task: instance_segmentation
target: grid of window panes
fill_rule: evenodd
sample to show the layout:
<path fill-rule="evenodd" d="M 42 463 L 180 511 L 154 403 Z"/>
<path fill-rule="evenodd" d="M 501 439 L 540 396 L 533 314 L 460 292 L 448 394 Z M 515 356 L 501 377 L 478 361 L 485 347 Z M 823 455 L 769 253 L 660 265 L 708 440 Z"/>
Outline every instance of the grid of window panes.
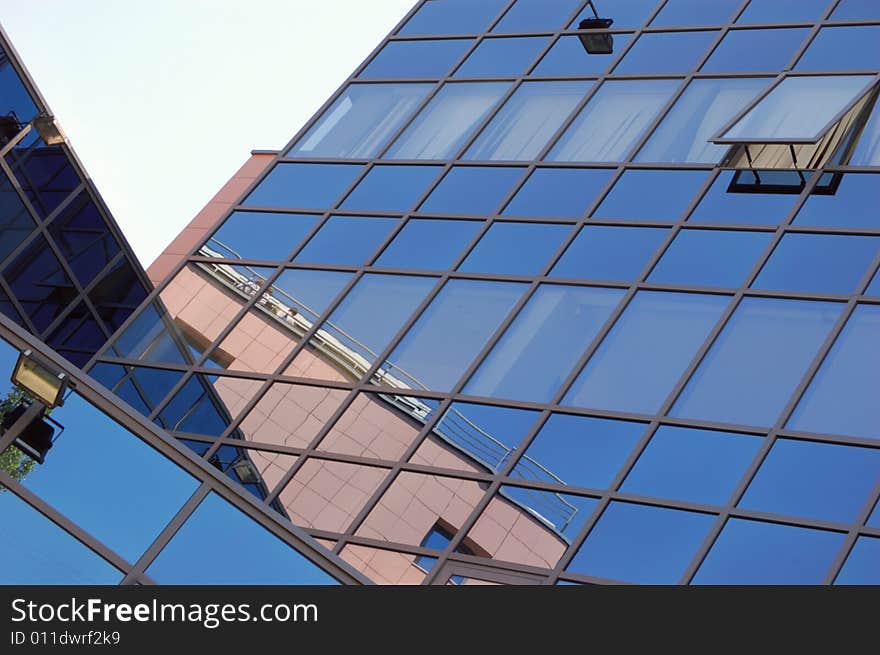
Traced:
<path fill-rule="evenodd" d="M 781 79 L 810 79 L 813 96 L 824 98 L 855 76 L 868 101 L 880 69 L 880 6 L 859 0 L 595 0 L 599 16 L 612 18 L 613 54 L 587 54 L 576 26 L 593 11 L 581 0 L 424 0 L 360 68 L 103 355 L 91 373 L 240 483 L 248 482 L 232 465 L 242 449 L 273 466 L 253 492 L 379 582 L 461 583 L 449 570 L 457 562 L 480 563 L 547 583 L 877 583 L 880 569 L 880 405 L 878 397 L 880 294 L 880 109 L 873 108 L 823 169 L 732 170 L 720 164 L 728 148 L 711 142 L 716 134 Z M 402 563 L 417 567 L 417 575 L 391 570 Z"/>
<path fill-rule="evenodd" d="M 29 123 L 43 110 L 42 103 L 31 95 L 16 69 L 17 64 L 0 43 L 0 167 L 0 311 L 80 367 L 86 363 L 147 297 L 148 285 L 117 229 L 102 207 L 89 183 L 82 179 L 80 169 L 66 145 L 47 145 Z"/>

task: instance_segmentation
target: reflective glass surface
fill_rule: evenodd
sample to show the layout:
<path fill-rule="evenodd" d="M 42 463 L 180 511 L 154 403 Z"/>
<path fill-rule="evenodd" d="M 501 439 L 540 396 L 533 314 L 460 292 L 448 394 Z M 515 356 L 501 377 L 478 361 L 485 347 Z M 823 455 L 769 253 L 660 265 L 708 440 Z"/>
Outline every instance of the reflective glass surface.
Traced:
<path fill-rule="evenodd" d="M 651 228 L 587 225 L 580 232 L 551 271 L 552 276 L 567 278 L 579 278 L 599 280 L 615 280 L 628 281 L 637 279 L 651 257 L 666 237 L 668 230 L 661 228 Z"/>
<path fill-rule="evenodd" d="M 333 165 L 319 164 L 279 163 L 260 184 L 241 204 L 252 206 L 305 208 L 321 209 L 333 206 L 335 202 L 361 171 L 361 165 L 337 164 Z"/>
<path fill-rule="evenodd" d="M 880 227 L 880 219 L 873 202 L 876 196 L 876 190 L 880 184 L 880 175 L 872 174 L 843 174 L 836 186 L 835 193 L 831 195 L 812 194 L 806 200 L 794 220 L 795 225 L 855 227 L 876 228 Z"/>
<path fill-rule="evenodd" d="M 735 171 L 722 171 L 689 217 L 688 222 L 771 225 L 781 223 L 796 203 L 796 196 L 769 192 L 765 193 L 747 192 L 739 192 L 736 183 L 746 175 L 746 181 L 751 185 L 755 178 L 745 172 Z"/>
<path fill-rule="evenodd" d="M 77 292 L 72 282 L 63 269 L 61 263 L 44 237 L 38 236 L 10 263 L 4 268 L 2 272 L 12 291 L 36 329 L 41 332 L 47 329 L 51 324 L 77 297 Z"/>
<path fill-rule="evenodd" d="M 608 68 L 620 55 L 625 50 L 632 38 L 631 34 L 613 34 L 613 51 L 609 53 L 588 53 L 578 37 L 573 35 L 561 36 L 530 74 L 534 76 L 579 76 L 598 75 L 604 73 Z M 617 22 L 615 17 L 615 28 Z"/>
<path fill-rule="evenodd" d="M 614 74 L 679 73 L 688 72 L 694 68 L 717 36 L 716 31 L 694 31 L 692 32 L 658 33 L 644 33 L 636 41 L 614 70 Z"/>
<path fill-rule="evenodd" d="M 435 40 L 394 41 L 387 44 L 358 76 L 362 78 L 442 78 L 463 55 L 472 42 L 470 39 L 444 39 Z"/>
<path fill-rule="evenodd" d="M 876 45 L 880 39 L 880 24 L 869 26 L 853 26 L 825 27 L 820 30 L 796 65 L 794 70 L 805 71 L 871 70 L 880 67 L 880 50 Z M 877 18 L 876 12 L 872 18 Z"/>
<path fill-rule="evenodd" d="M 498 222 L 492 225 L 459 267 L 459 271 L 502 274 L 536 275 L 543 271 L 551 257 L 559 248 L 572 227 L 565 225 L 503 222 Z"/>
<path fill-rule="evenodd" d="M 880 272 L 878 272 L 874 277 L 865 292 L 866 295 L 880 295 Z"/>
<path fill-rule="evenodd" d="M 418 11 L 401 29 L 397 34 L 404 35 L 461 34 L 482 32 L 507 4 L 507 0 L 435 0 L 423 4 Z"/>
<path fill-rule="evenodd" d="M 862 536 L 858 538 L 843 567 L 835 580 L 835 584 L 840 585 L 880 585 L 880 539 Z"/>
<path fill-rule="evenodd" d="M 372 217 L 344 216 L 331 216 L 298 254 L 294 259 L 294 262 L 348 265 L 360 265 L 366 263 L 377 249 L 385 240 L 397 224 L 399 219 Z"/>
<path fill-rule="evenodd" d="M 730 19 L 734 11 L 741 3 L 737 0 L 713 0 L 709 2 L 702 0 L 668 0 L 655 19 L 651 22 L 651 26 L 708 25 L 723 23 Z"/>
<path fill-rule="evenodd" d="M 759 23 L 812 22 L 822 18 L 830 0 L 751 0 L 746 8 L 738 18 L 736 22 L 742 24 Z"/>
<path fill-rule="evenodd" d="M 310 319 L 323 314 L 332 301 L 342 290 L 351 278 L 353 274 L 341 272 L 299 269 L 291 269 L 283 272 L 273 283 L 273 294 L 280 299 L 282 303 L 304 314 Z"/>
<path fill-rule="evenodd" d="M 790 28 L 786 29 L 763 29 L 733 30 L 727 33 L 705 64 L 700 69 L 704 72 L 757 71 L 774 71 L 785 69 L 809 32 L 809 28 Z"/>
<path fill-rule="evenodd" d="M 658 4 L 658 0 L 615 0 L 613 6 L 613 28 L 634 27 L 641 26 L 653 12 Z M 589 7 L 585 7 L 576 19 L 571 24 L 569 29 L 576 29 L 582 19 L 593 17 L 593 12 Z M 600 16 L 605 17 L 605 11 Z M 606 7 L 611 11 L 612 7 Z"/>
<path fill-rule="evenodd" d="M 531 32 L 561 29 L 579 6 L 579 0 L 517 0 L 513 7 L 507 11 L 499 23 L 493 28 L 493 32 Z"/>
<path fill-rule="evenodd" d="M 674 221 L 678 219 L 689 205 L 707 178 L 708 173 L 704 171 L 640 170 L 627 170 L 619 179 L 597 209 L 592 214 L 593 218 L 639 220 Z"/>
<path fill-rule="evenodd" d="M 379 211 L 405 212 L 411 209 L 426 190 L 431 181 L 435 179 L 441 170 L 441 166 L 400 166 L 380 165 L 373 167 L 346 198 L 341 207 L 347 209 Z"/>
<path fill-rule="evenodd" d="M 79 283 L 84 287 L 89 285 L 120 251 L 120 247 L 96 205 L 87 192 L 83 191 L 70 203 L 65 207 L 49 226 L 49 231 L 55 243 L 67 261 Z"/>
<path fill-rule="evenodd" d="M 44 219 L 51 215 L 82 181 L 61 145 L 47 146 L 38 140 L 31 148 L 14 148 L 5 156 L 22 191 L 39 217 Z"/>
<path fill-rule="evenodd" d="M 843 308 L 839 303 L 759 298 L 746 298 L 740 304 L 682 393 L 672 410 L 672 415 L 739 424 L 768 426 L 773 424 L 812 361 Z"/>
<path fill-rule="evenodd" d="M 456 260 L 467 244 L 471 242 L 476 235 L 481 223 L 476 221 L 425 219 L 410 219 L 379 257 L 373 265 L 400 268 L 435 270 L 447 270 Z"/>
<path fill-rule="evenodd" d="M 523 310 L 466 386 L 463 392 L 475 395 L 501 397 L 540 402 L 549 400 L 565 379 L 576 361 L 596 335 L 623 295 L 623 290 L 542 285 L 530 299 Z"/>
<path fill-rule="evenodd" d="M 6 174 L 0 171 L 0 258 L 5 259 L 31 232 L 35 227 L 34 220 L 28 212 L 11 182 Z"/>
<path fill-rule="evenodd" d="M 642 291 L 637 294 L 579 375 L 562 403 L 586 407 L 648 413 L 657 411 L 720 316 L 728 301 L 726 296 Z"/>
<path fill-rule="evenodd" d="M 876 5 L 870 0 L 840 0 L 831 15 L 831 20 L 857 20 L 862 19 L 875 20 L 880 18 Z"/>
<path fill-rule="evenodd" d="M 548 37 L 513 37 L 511 38 L 491 38 L 483 40 L 460 67 L 455 71 L 455 77 L 492 77 L 517 76 L 525 72 L 548 42 Z"/>
<path fill-rule="evenodd" d="M 493 214 L 517 181 L 522 177 L 525 169 L 508 167 L 482 167 L 458 166 L 451 169 L 419 208 L 419 212 L 432 213 L 475 214 Z"/>
<path fill-rule="evenodd" d="M 849 160 L 849 164 L 854 165 L 863 165 L 876 166 L 880 165 L 880 106 L 875 104 L 874 108 L 861 134 L 853 152 Z"/>
<path fill-rule="evenodd" d="M 536 168 L 501 214 L 508 216 L 578 218 L 582 217 L 611 177 L 612 171 L 607 169 Z"/>
<path fill-rule="evenodd" d="M 262 212 L 236 211 L 217 230 L 206 245 L 200 249 L 200 254 L 218 257 L 235 259 L 240 258 L 273 261 L 285 260 L 302 241 L 320 219 L 320 215 Z"/>

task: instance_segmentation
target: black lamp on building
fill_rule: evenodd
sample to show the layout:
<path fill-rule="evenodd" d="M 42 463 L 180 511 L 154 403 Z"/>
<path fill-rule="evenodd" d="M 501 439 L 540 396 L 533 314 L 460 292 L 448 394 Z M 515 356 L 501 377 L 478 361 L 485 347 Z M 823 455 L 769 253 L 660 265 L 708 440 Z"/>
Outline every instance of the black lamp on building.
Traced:
<path fill-rule="evenodd" d="M 609 54 L 613 53 L 613 34 L 607 32 L 592 32 L 579 34 L 579 38 L 584 48 L 588 54 Z M 594 17 L 582 19 L 577 27 L 581 30 L 606 30 L 613 24 L 613 19 L 599 17 L 592 0 L 588 4 L 593 11 Z"/>
<path fill-rule="evenodd" d="M 38 463 L 42 464 L 54 441 L 55 429 L 51 423 L 63 430 L 63 426 L 47 417 L 46 411 L 62 404 L 67 384 L 67 375 L 54 371 L 34 358 L 32 351 L 27 350 L 20 354 L 10 381 L 29 395 L 30 399 L 23 399 L 3 417 L 0 427 L 2 433 L 14 428 L 19 431 L 13 444 Z"/>

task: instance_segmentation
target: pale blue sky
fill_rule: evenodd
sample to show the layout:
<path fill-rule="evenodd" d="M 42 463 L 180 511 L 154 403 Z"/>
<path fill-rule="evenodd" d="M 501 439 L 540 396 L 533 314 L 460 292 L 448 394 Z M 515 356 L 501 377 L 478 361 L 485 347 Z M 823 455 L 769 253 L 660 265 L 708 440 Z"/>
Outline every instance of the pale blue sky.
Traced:
<path fill-rule="evenodd" d="M 0 21 L 143 264 L 148 265 L 249 156 L 251 149 L 280 149 L 406 13 L 416 0 L 166 0 L 42 0 L 36 1 L 0 0 Z"/>

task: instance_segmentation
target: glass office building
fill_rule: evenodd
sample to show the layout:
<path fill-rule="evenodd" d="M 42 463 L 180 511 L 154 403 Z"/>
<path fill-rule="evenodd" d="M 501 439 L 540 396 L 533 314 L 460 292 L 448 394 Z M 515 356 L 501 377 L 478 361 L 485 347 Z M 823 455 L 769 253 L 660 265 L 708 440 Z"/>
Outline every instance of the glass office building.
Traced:
<path fill-rule="evenodd" d="M 192 245 L 85 369 L 157 434 L 176 438 L 215 486 L 265 526 L 285 527 L 313 563 L 323 555 L 338 579 L 394 584 L 880 584 L 880 202 L 880 5 L 856 0 L 422 0 L 315 116 L 216 217 L 185 230 Z"/>

